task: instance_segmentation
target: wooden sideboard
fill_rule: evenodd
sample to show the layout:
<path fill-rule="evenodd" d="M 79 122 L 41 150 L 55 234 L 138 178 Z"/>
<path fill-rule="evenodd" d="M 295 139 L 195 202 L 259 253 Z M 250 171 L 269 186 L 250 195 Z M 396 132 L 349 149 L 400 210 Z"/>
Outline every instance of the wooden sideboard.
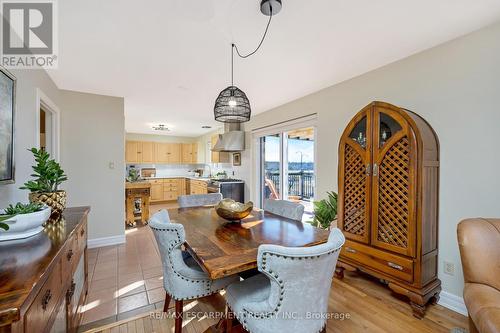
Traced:
<path fill-rule="evenodd" d="M 0 242 L 0 333 L 7 332 L 76 332 L 81 318 L 81 308 L 84 303 L 88 289 L 87 254 L 87 217 L 90 207 L 66 208 L 63 215 L 64 221 L 57 225 L 46 227 L 44 231 L 30 238 L 19 240 Z"/>

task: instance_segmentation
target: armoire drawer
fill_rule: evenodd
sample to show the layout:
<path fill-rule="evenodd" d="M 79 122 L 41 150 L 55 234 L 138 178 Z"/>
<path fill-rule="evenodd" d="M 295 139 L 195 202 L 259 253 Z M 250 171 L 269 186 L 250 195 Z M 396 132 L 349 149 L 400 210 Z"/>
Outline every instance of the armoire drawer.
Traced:
<path fill-rule="evenodd" d="M 61 273 L 61 261 L 59 260 L 50 274 L 50 275 L 38 293 L 25 315 L 26 320 L 25 323 L 25 332 L 42 332 L 50 318 L 63 291 Z"/>
<path fill-rule="evenodd" d="M 409 259 L 395 255 L 358 243 L 347 240 L 341 251 L 341 256 L 355 261 L 363 265 L 378 271 L 380 271 L 396 278 L 409 282 L 413 282 L 413 261 Z"/>

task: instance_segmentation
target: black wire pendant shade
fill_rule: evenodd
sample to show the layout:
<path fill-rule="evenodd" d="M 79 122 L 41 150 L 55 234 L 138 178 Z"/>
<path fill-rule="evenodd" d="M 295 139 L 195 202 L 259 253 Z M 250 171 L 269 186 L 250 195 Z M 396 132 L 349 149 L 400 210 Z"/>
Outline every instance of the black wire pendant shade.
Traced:
<path fill-rule="evenodd" d="M 281 8 L 281 0 L 261 0 L 261 10 L 263 14 L 269 16 L 269 20 L 266 27 L 264 34 L 257 48 L 252 52 L 246 55 L 241 55 L 235 43 L 231 44 L 231 85 L 220 92 L 215 102 L 214 111 L 215 120 L 220 122 L 229 123 L 240 123 L 249 121 L 251 116 L 251 109 L 250 102 L 245 93 L 240 89 L 234 85 L 234 49 L 240 58 L 247 58 L 256 53 L 261 46 L 266 36 L 273 15 L 278 13 Z"/>
<path fill-rule="evenodd" d="M 232 85 L 221 91 L 216 100 L 214 110 L 215 120 L 227 123 L 238 123 L 250 121 L 251 111 L 250 103 L 245 93 L 237 87 Z"/>

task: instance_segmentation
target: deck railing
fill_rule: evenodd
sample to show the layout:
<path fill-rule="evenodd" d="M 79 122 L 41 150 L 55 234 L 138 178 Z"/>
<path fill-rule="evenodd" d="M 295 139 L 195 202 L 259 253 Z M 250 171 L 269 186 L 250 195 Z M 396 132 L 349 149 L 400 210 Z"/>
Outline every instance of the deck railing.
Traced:
<path fill-rule="evenodd" d="M 314 198 L 314 189 L 315 185 L 314 181 L 315 177 L 313 172 L 307 171 L 288 171 L 288 195 L 298 197 L 302 200 L 304 199 L 308 200 Z M 279 172 L 266 172 L 267 176 L 274 184 L 277 189 L 281 188 L 280 187 L 280 176 Z"/>

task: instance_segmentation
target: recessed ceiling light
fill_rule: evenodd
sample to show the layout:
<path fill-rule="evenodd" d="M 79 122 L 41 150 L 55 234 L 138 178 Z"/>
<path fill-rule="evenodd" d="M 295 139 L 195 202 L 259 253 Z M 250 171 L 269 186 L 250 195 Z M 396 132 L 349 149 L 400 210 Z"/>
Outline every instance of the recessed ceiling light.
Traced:
<path fill-rule="evenodd" d="M 170 129 L 163 124 L 160 124 L 152 126 L 152 129 L 156 131 L 170 131 Z"/>
<path fill-rule="evenodd" d="M 206 125 L 202 126 L 203 129 L 208 129 L 212 128 L 212 126 Z"/>

